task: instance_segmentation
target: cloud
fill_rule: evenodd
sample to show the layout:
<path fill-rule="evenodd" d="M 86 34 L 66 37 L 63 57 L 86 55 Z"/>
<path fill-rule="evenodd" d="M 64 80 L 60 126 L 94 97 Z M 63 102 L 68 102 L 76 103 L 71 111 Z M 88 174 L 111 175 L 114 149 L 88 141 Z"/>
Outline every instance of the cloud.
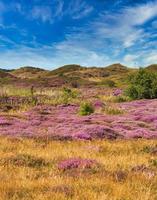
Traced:
<path fill-rule="evenodd" d="M 132 66 L 133 67 L 138 66 L 139 62 L 138 64 L 139 55 L 131 54 L 126 54 L 123 59 L 122 63 L 123 63 L 127 66 Z"/>
<path fill-rule="evenodd" d="M 157 63 L 157 51 L 154 51 L 146 53 L 145 57 L 144 58 L 144 62 L 145 66 L 152 64 Z"/>
<path fill-rule="evenodd" d="M 61 45 L 56 47 L 55 45 L 53 46 L 39 46 L 35 48 L 27 47 L 23 45 L 17 46 L 14 48 L 1 52 L 0 57 L 0 68 L 16 68 L 20 66 L 26 66 L 26 65 L 30 66 L 43 67 L 48 69 L 52 69 L 56 68 L 65 64 L 76 63 L 77 63 L 84 66 L 103 66 L 111 64 L 113 60 L 111 61 L 107 55 L 106 56 L 100 53 L 81 47 L 71 46 L 65 45 Z"/>
<path fill-rule="evenodd" d="M 73 19 L 79 19 L 84 17 L 91 13 L 93 11 L 93 7 L 89 5 L 84 1 L 80 0 L 72 0 L 69 5 L 69 7 L 66 12 L 68 14 L 70 14 Z"/>
<path fill-rule="evenodd" d="M 64 1 L 60 0 L 58 0 L 57 3 L 57 8 L 56 6 L 54 17 L 61 18 L 62 18 L 63 14 Z"/>
<path fill-rule="evenodd" d="M 97 35 L 100 37 L 106 38 L 107 39 L 111 39 L 114 43 L 118 42 L 122 44 L 124 48 L 128 48 L 131 47 L 136 44 L 136 41 L 140 42 L 145 36 L 145 31 L 143 27 L 142 26 L 150 20 L 157 16 L 157 1 L 153 1 L 155 2 L 150 2 L 146 4 L 143 4 L 137 5 L 133 7 L 126 7 L 119 11 L 113 14 L 114 13 L 107 13 L 101 14 L 99 18 L 94 22 L 94 26 L 97 31 Z"/>
<path fill-rule="evenodd" d="M 49 46 L 45 46 L 44 43 L 38 44 L 33 36 L 29 40 L 20 42 L 21 45 L 14 44 L 6 38 L 0 38 L 2 44 L 4 45 L 8 43 L 12 45 L 12 49 L 1 52 L 0 57 L 0 67 L 16 67 L 24 65 L 29 65 L 49 68 L 50 69 L 66 64 L 73 63 L 89 66 L 105 66 L 115 62 L 121 62 L 129 66 L 138 66 L 147 65 L 157 61 L 156 59 L 157 51 L 155 48 L 156 38 L 156 34 L 152 26 L 155 22 L 155 18 L 157 15 L 157 1 L 151 1 L 151 2 L 130 7 L 122 7 L 117 12 L 110 11 L 107 13 L 104 12 L 99 14 L 92 20 L 82 26 L 71 27 L 65 35 L 63 40 L 55 43 L 49 44 Z M 45 5 L 45 4 L 32 7 L 31 13 L 32 18 L 38 21 L 45 23 L 47 22 L 52 24 L 55 20 L 67 15 L 71 17 L 75 20 L 81 19 L 91 13 L 93 8 L 83 1 L 79 0 L 73 1 L 69 3 L 68 9 L 65 9 L 65 5 L 63 0 L 55 0 L 55 4 L 51 4 L 51 6 Z M 31 49 L 28 45 L 33 46 Z M 147 22 L 147 27 L 144 26 Z"/>
<path fill-rule="evenodd" d="M 42 21 L 43 23 L 47 22 L 52 23 L 56 20 L 54 19 L 61 18 L 63 15 L 63 11 L 64 1 L 60 0 L 54 0 L 52 4 L 48 5 L 37 5 L 33 6 L 32 10 L 31 11 L 31 18 L 34 19 Z"/>
<path fill-rule="evenodd" d="M 51 23 L 53 19 L 52 14 L 51 8 L 48 6 L 34 6 L 31 12 L 31 15 L 32 19 L 37 19 L 42 21 L 43 22 L 49 22 Z"/>
<path fill-rule="evenodd" d="M 81 0 L 71 0 L 65 8 L 64 4 L 65 4 L 64 0 L 55 0 L 48 4 L 44 4 L 38 5 L 40 4 L 33 4 L 35 5 L 31 8 L 30 15 L 31 16 L 27 17 L 28 13 L 20 4 L 16 4 L 14 10 L 18 11 L 20 14 L 25 15 L 28 19 L 32 19 L 39 20 L 44 23 L 46 22 L 53 23 L 55 20 L 60 19 L 64 16 L 68 16 L 72 18 L 73 19 L 79 19 L 85 17 L 90 14 L 93 10 L 93 7 L 87 4 L 85 1 Z"/>

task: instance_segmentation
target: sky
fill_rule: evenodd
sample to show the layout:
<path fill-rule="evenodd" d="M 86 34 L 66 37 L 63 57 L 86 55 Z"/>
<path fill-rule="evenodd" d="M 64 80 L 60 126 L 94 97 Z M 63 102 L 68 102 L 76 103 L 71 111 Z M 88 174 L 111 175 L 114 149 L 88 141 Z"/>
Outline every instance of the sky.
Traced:
<path fill-rule="evenodd" d="M 47 69 L 53 69 L 68 64 L 79 64 L 83 66 L 92 66 L 103 67 L 115 63 L 121 63 L 130 67 L 146 66 L 157 62 L 157 0 L 43 0 L 0 0 L 0 68 L 8 69 L 17 68 L 24 66 L 30 66 L 39 67 Z"/>

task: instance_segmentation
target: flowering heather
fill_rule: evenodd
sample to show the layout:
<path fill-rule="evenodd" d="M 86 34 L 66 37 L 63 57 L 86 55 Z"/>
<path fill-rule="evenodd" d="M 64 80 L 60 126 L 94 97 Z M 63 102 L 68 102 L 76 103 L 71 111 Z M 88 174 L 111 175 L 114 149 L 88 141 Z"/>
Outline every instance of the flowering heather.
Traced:
<path fill-rule="evenodd" d="M 83 132 L 75 134 L 73 138 L 76 139 L 87 140 L 91 140 L 92 138 L 89 134 L 85 132 Z"/>
<path fill-rule="evenodd" d="M 117 89 L 113 91 L 113 96 L 118 96 L 122 95 L 123 91 L 122 89 Z"/>
<path fill-rule="evenodd" d="M 11 124 L 10 120 L 8 120 L 2 117 L 0 117 L 0 126 L 7 126 L 11 125 Z"/>
<path fill-rule="evenodd" d="M 98 100 L 94 102 L 94 107 L 97 108 L 101 108 L 105 105 L 102 101 Z"/>
<path fill-rule="evenodd" d="M 60 162 L 59 161 L 58 168 L 58 169 L 63 170 L 73 169 L 80 168 L 80 169 L 91 168 L 97 165 L 97 162 L 95 160 L 87 159 L 75 158 L 72 158 L 64 160 Z"/>
<path fill-rule="evenodd" d="M 13 115 L 6 115 L 0 116 L 0 134 L 3 135 L 17 136 L 32 137 L 45 137 L 54 139 L 65 140 L 78 140 L 106 139 L 131 138 L 157 138 L 157 100 L 138 100 L 140 101 L 135 101 L 123 103 L 118 103 L 119 108 L 127 112 L 120 114 L 114 115 L 110 115 L 106 113 L 93 113 L 89 116 L 78 116 L 79 105 L 72 105 L 46 106 L 37 106 L 33 108 L 26 112 L 21 113 L 21 117 L 17 117 Z"/>

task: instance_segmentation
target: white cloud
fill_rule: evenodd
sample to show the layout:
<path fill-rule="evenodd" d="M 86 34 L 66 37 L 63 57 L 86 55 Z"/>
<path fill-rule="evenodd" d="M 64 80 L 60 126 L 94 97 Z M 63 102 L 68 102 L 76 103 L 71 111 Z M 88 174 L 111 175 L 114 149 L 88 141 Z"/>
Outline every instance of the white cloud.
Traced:
<path fill-rule="evenodd" d="M 139 65 L 138 60 L 140 56 L 141 55 L 130 54 L 126 54 L 123 59 L 122 64 L 123 62 L 126 66 L 130 66 L 134 67 Z"/>
<path fill-rule="evenodd" d="M 20 14 L 24 15 L 29 19 L 34 19 L 39 20 L 45 23 L 46 22 L 53 23 L 55 20 L 60 19 L 64 16 L 69 16 L 73 19 L 79 19 L 85 17 L 90 14 L 93 10 L 93 7 L 87 4 L 85 1 L 81 0 L 71 0 L 66 8 L 64 6 L 64 0 L 55 0 L 48 4 L 34 5 L 32 9 L 30 11 L 30 15 L 28 18 L 28 13 L 20 4 L 16 4 L 16 7 L 13 9 L 19 11 Z"/>
<path fill-rule="evenodd" d="M 157 1 L 152 1 L 147 3 L 142 5 L 142 4 L 135 7 L 132 7 L 124 9 L 122 13 L 120 14 L 123 18 L 122 19 L 123 22 L 126 22 L 126 24 L 134 26 L 139 25 L 141 25 L 145 23 L 149 20 L 156 16 L 157 16 Z"/>
<path fill-rule="evenodd" d="M 85 1 L 81 0 L 71 0 L 71 1 L 68 8 L 65 12 L 65 14 L 70 15 L 72 15 L 70 16 L 74 19 L 79 19 L 84 17 L 88 15 L 93 11 L 93 7 L 87 4 Z"/>
<path fill-rule="evenodd" d="M 95 21 L 93 25 L 95 30 L 97 30 L 97 36 L 102 37 L 107 39 L 111 39 L 114 43 L 118 42 L 122 44 L 124 48 L 128 48 L 131 47 L 136 44 L 137 40 L 139 42 L 138 43 L 143 41 L 143 38 L 145 38 L 145 31 L 143 27 L 140 27 L 150 20 L 157 16 L 157 1 L 153 1 L 146 4 L 141 4 L 134 7 L 129 7 L 125 8 L 118 12 L 114 14 L 101 14 L 99 18 Z"/>
<path fill-rule="evenodd" d="M 64 45 L 60 45 L 57 49 L 55 46 L 44 46 L 36 48 L 31 48 L 24 46 L 16 46 L 16 48 L 5 51 L 3 51 L 0 55 L 0 68 L 16 68 L 20 66 L 27 66 L 25 65 L 32 66 L 41 67 L 49 69 L 53 69 L 63 65 L 65 64 L 76 63 L 80 64 L 84 66 L 105 66 L 110 64 L 114 61 L 112 59 L 112 62 L 106 54 L 106 56 L 100 53 L 80 47 Z"/>
<path fill-rule="evenodd" d="M 151 64 L 157 64 L 157 50 L 155 49 L 153 50 L 142 50 L 144 51 L 140 50 L 141 51 L 134 52 L 131 54 L 129 54 L 125 55 L 122 61 L 122 63 L 123 63 L 128 66 L 136 67 L 137 65 L 137 67 L 142 66 L 142 67 L 147 66 Z"/>
<path fill-rule="evenodd" d="M 58 0 L 57 3 L 57 8 L 56 6 L 54 17 L 62 17 L 63 15 L 63 11 L 64 1 L 60 0 Z"/>
<path fill-rule="evenodd" d="M 153 63 L 157 64 L 157 51 L 154 51 L 147 53 L 144 58 L 144 61 L 145 65 L 155 64 Z"/>
<path fill-rule="evenodd" d="M 51 8 L 48 6 L 34 6 L 31 12 L 31 17 L 34 19 L 38 19 L 42 21 L 43 22 L 49 22 L 51 23 L 53 19 L 52 14 Z"/>
<path fill-rule="evenodd" d="M 65 39 L 62 41 L 45 47 L 43 44 L 37 44 L 35 38 L 32 42 L 34 48 L 30 48 L 26 46 L 20 46 L 14 45 L 14 48 L 0 54 L 0 67 L 8 67 L 12 68 L 24 65 L 29 65 L 41 67 L 46 67 L 50 69 L 60 66 L 64 64 L 74 63 L 89 66 L 105 66 L 115 62 L 121 62 L 129 66 L 142 65 L 140 64 L 146 65 L 157 62 L 156 58 L 157 52 L 154 48 L 153 54 L 150 51 L 155 44 L 153 40 L 149 41 L 149 38 L 155 37 L 155 33 L 146 33 L 145 29 L 143 25 L 150 20 L 152 20 L 157 14 L 157 1 L 131 7 L 123 8 L 116 13 L 108 14 L 103 13 L 94 20 L 80 28 L 74 27 L 70 29 L 69 33 L 65 35 Z M 39 19 L 43 22 L 47 22 L 52 23 L 54 19 L 64 16 L 70 13 L 73 19 L 78 19 L 87 15 L 92 11 L 92 7 L 80 0 L 74 1 L 69 7 L 69 11 L 65 13 L 63 0 L 57 0 L 57 6 L 53 7 L 54 11 L 48 9 L 51 7 L 43 6 L 38 6 L 34 7 L 34 12 L 31 12 L 35 19 Z M 7 40 L 7 38 L 0 38 L 0 40 Z M 20 44 L 28 45 L 24 42 Z"/>

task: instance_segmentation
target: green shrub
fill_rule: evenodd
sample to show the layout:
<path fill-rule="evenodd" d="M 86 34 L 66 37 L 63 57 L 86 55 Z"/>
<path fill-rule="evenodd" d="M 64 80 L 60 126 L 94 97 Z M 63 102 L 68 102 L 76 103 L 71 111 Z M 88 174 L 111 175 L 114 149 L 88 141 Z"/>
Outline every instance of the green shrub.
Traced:
<path fill-rule="evenodd" d="M 157 167 L 157 159 L 153 159 L 150 161 L 153 166 L 156 167 Z"/>
<path fill-rule="evenodd" d="M 157 98 L 157 75 L 154 74 L 154 73 L 147 71 L 144 69 L 138 69 L 140 70 L 129 78 L 130 85 L 126 91 L 126 94 L 133 99 L 148 99 Z"/>
<path fill-rule="evenodd" d="M 78 92 L 75 90 L 73 90 L 69 88 L 64 87 L 66 88 L 63 88 L 62 95 L 63 103 L 67 104 L 71 102 L 73 98 L 74 99 L 78 97 Z"/>
<path fill-rule="evenodd" d="M 94 114 L 94 108 L 92 104 L 88 102 L 84 102 L 80 105 L 79 114 L 83 116 L 92 114 L 93 112 Z"/>

